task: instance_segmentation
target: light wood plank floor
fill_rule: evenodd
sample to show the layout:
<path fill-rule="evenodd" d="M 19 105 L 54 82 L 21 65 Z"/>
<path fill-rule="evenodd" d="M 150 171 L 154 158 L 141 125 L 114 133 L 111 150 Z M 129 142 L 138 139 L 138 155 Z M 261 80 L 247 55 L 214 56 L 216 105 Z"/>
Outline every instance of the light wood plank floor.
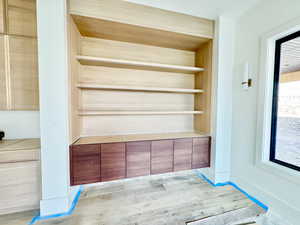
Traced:
<path fill-rule="evenodd" d="M 236 222 L 262 214 L 265 212 L 249 200 L 242 194 L 230 186 L 218 187 L 214 188 L 199 178 L 191 171 L 163 175 L 153 176 L 103 183 L 97 186 L 92 186 L 85 189 L 75 210 L 71 216 L 44 221 L 38 221 L 36 225 L 145 225 L 184 225 L 188 224 L 193 225 L 218 225 L 239 224 Z M 0 224 L 7 225 L 16 225 L 27 224 L 37 212 L 35 211 L 31 211 L 1 216 L 0 217 Z M 228 217 L 233 219 L 228 221 Z"/>

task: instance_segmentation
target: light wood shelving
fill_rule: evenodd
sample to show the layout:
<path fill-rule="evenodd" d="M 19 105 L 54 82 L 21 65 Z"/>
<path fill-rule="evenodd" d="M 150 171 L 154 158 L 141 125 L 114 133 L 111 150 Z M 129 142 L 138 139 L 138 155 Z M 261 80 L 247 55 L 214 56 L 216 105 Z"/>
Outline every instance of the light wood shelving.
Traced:
<path fill-rule="evenodd" d="M 99 143 L 103 137 L 103 143 L 107 143 L 111 139 L 126 140 L 148 140 L 147 133 L 158 133 L 151 136 L 150 140 L 156 135 L 159 140 L 164 136 L 171 139 L 178 136 L 173 132 L 181 132 L 191 131 L 192 136 L 199 133 L 209 134 L 211 130 L 211 109 L 212 58 L 214 21 L 190 16 L 116 0 L 85 0 L 70 0 L 69 8 L 70 34 L 71 94 L 71 143 L 84 136 L 84 140 L 92 139 Z M 136 134 L 139 138 L 127 138 L 128 134 Z M 179 137 L 191 137 L 185 135 Z M 93 136 L 101 136 L 97 139 Z M 82 143 L 94 143 L 87 141 Z M 118 135 L 123 135 L 120 139 Z"/>
<path fill-rule="evenodd" d="M 78 114 L 78 115 L 83 116 L 93 116 L 110 115 L 175 115 L 194 114 L 202 114 L 205 112 L 201 111 L 80 111 Z"/>
<path fill-rule="evenodd" d="M 89 84 L 81 84 L 83 83 L 79 84 L 78 83 L 77 87 L 82 89 L 109 90 L 117 90 L 132 91 L 136 91 L 155 92 L 165 92 L 184 93 L 191 93 L 189 94 L 198 93 L 203 93 L 204 91 L 200 89 L 192 89 L 172 88 L 160 88 L 148 87 L 128 86 L 107 85 Z"/>
<path fill-rule="evenodd" d="M 201 72 L 205 70 L 203 68 L 187 66 L 172 65 L 156 63 L 152 63 L 137 61 L 126 60 L 107 58 L 98 57 L 86 56 L 78 55 L 77 58 L 79 62 L 83 65 L 98 66 L 107 66 L 112 67 L 129 68 L 136 69 L 151 70 L 158 71 L 175 72 L 192 73 Z"/>

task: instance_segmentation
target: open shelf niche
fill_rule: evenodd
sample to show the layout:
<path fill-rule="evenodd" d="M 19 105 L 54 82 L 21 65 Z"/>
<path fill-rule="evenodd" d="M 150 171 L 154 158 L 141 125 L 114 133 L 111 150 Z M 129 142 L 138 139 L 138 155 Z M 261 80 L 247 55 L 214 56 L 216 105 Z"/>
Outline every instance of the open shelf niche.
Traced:
<path fill-rule="evenodd" d="M 213 22 L 195 17 L 163 11 L 148 7 L 144 13 L 148 13 L 151 18 L 141 19 L 140 10 L 135 9 L 135 4 L 122 3 L 115 5 L 110 1 L 102 5 L 101 1 L 91 0 L 82 2 L 78 0 L 71 0 L 69 14 L 71 80 L 70 78 L 71 92 L 70 96 L 71 112 L 71 132 L 72 136 L 70 143 L 74 142 L 80 138 L 79 142 L 88 144 L 90 140 L 106 140 L 118 137 L 141 137 L 145 139 L 164 137 L 196 137 L 210 134 L 211 83 L 212 79 L 211 67 L 212 53 Z M 167 24 L 161 24 L 164 20 Z M 132 15 L 127 14 L 131 11 Z"/>

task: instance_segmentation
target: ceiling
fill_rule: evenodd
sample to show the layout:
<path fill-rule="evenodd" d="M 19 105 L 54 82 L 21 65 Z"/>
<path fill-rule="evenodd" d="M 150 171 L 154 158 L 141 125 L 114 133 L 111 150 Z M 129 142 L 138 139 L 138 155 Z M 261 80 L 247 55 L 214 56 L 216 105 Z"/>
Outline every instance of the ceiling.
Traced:
<path fill-rule="evenodd" d="M 142 4 L 154 7 L 173 11 L 210 19 L 217 19 L 219 16 L 224 15 L 232 17 L 238 17 L 254 6 L 258 2 L 262 0 L 249 0 L 245 1 L 241 0 L 126 0 L 132 2 Z"/>
<path fill-rule="evenodd" d="M 293 39 L 282 44 L 281 53 L 281 71 L 282 73 L 286 73 L 300 71 L 300 37 Z"/>

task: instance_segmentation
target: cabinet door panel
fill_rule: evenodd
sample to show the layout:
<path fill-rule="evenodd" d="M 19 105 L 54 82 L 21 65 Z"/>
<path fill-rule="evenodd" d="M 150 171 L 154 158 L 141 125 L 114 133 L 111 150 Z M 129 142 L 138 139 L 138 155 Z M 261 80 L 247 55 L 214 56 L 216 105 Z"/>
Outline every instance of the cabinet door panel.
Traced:
<path fill-rule="evenodd" d="M 37 47 L 37 43 L 36 39 L 32 38 L 21 37 L 13 36 L 9 36 L 9 48 L 10 68 L 10 72 L 11 106 L 13 110 L 38 110 L 39 99 L 38 84 L 38 78 Z"/>
<path fill-rule="evenodd" d="M 174 171 L 186 170 L 191 169 L 192 159 L 192 152 L 193 142 L 192 138 L 186 138 L 182 139 L 176 139 L 174 142 Z"/>
<path fill-rule="evenodd" d="M 88 145 L 76 145 L 72 146 L 71 155 L 72 160 L 71 165 L 72 183 L 73 185 L 91 183 L 100 181 L 100 145 L 92 144 Z"/>
<path fill-rule="evenodd" d="M 7 0 L 7 4 L 8 18 L 7 17 L 8 25 L 8 33 L 11 34 L 29 36 L 36 36 L 37 31 L 36 14 L 36 1 L 34 0 Z"/>
<path fill-rule="evenodd" d="M 101 180 L 104 181 L 116 180 L 117 179 L 125 178 L 126 171 L 125 152 L 125 143 L 113 143 L 109 144 L 101 144 Z"/>
<path fill-rule="evenodd" d="M 142 141 L 140 142 L 130 142 L 126 143 L 126 159 L 127 165 L 126 163 L 127 171 L 127 177 L 134 177 L 138 176 L 149 175 L 150 173 L 150 156 L 151 142 L 149 141 Z"/>
<path fill-rule="evenodd" d="M 4 12 L 4 0 L 0 0 L 0 33 L 4 33 L 4 15 L 5 17 Z"/>
<path fill-rule="evenodd" d="M 209 167 L 210 165 L 210 138 L 193 138 L 193 147 L 192 168 L 194 169 L 198 168 Z"/>
<path fill-rule="evenodd" d="M 151 174 L 155 174 L 171 172 L 173 171 L 173 140 L 162 140 L 158 141 L 152 141 L 151 152 Z"/>

